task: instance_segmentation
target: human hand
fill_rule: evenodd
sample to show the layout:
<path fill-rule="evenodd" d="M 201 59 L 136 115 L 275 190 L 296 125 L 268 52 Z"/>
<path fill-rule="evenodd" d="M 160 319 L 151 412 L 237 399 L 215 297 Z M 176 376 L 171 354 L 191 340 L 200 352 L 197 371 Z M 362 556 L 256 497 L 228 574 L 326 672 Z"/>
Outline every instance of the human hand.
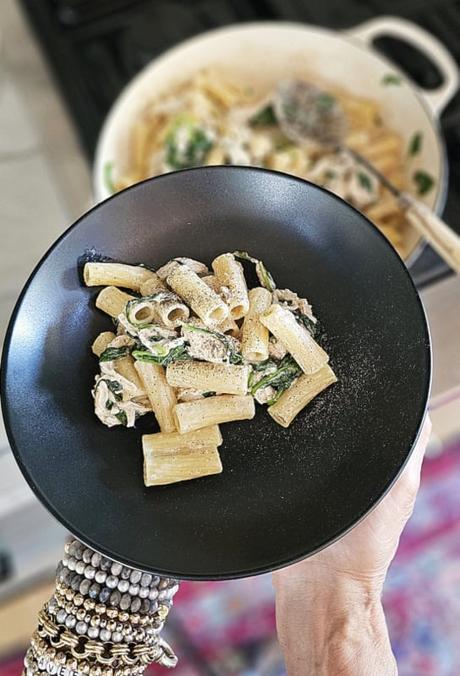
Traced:
<path fill-rule="evenodd" d="M 333 577 L 338 576 L 348 578 L 351 583 L 360 582 L 372 585 L 380 591 L 389 566 L 396 552 L 400 536 L 412 512 L 419 486 L 421 466 L 431 431 L 431 422 L 427 417 L 414 450 L 401 475 L 389 492 L 371 513 L 346 535 L 335 543 L 309 558 L 273 574 L 277 584 L 290 580 L 294 582 L 302 578 Z"/>
<path fill-rule="evenodd" d="M 277 624 L 279 637 L 290 676 L 312 674 L 316 676 L 334 674 L 362 674 L 367 676 L 398 673 L 392 653 L 380 598 L 383 584 L 390 564 L 396 552 L 401 534 L 412 512 L 419 486 L 421 466 L 431 430 L 431 422 L 427 417 L 411 457 L 398 480 L 374 510 L 346 535 L 335 543 L 307 559 L 272 574 L 276 595 Z"/>

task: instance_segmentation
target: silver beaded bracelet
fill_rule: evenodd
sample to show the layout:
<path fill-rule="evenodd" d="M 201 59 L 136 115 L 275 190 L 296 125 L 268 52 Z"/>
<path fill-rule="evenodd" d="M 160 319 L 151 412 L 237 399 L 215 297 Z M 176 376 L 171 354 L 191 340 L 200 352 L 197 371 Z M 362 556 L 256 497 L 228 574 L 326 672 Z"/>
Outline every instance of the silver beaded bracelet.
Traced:
<path fill-rule="evenodd" d="M 39 621 L 24 662 L 24 673 L 29 676 L 40 673 L 57 674 L 61 676 L 84 674 L 91 676 L 141 675 L 150 662 L 154 661 L 169 667 L 176 666 L 177 658 L 160 634 L 178 588 L 178 580 L 165 578 L 125 566 L 99 554 L 75 539 L 66 544 L 64 556 L 57 568 L 55 592 L 39 614 Z"/>

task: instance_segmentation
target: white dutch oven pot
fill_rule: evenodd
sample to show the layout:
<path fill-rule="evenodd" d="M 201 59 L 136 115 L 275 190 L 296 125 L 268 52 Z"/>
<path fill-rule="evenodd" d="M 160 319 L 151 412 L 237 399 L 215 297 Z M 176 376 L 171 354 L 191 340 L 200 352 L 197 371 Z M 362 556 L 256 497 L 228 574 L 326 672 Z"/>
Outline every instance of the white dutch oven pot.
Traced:
<path fill-rule="evenodd" d="M 318 80 L 324 86 L 330 85 L 342 88 L 355 95 L 373 99 L 379 103 L 385 123 L 400 134 L 407 147 L 415 131 L 423 135 L 422 151 L 411 161 L 410 172 L 420 169 L 427 171 L 435 180 L 435 187 L 422 199 L 428 206 L 439 213 L 443 208 L 447 187 L 447 163 L 438 121 L 440 114 L 458 88 L 458 71 L 455 62 L 443 45 L 433 36 L 413 23 L 394 17 L 381 17 L 344 32 L 337 32 L 313 26 L 290 23 L 266 22 L 229 26 L 199 35 L 169 50 L 146 67 L 129 83 L 114 104 L 101 131 L 94 167 L 94 188 L 96 201 L 104 200 L 110 194 L 104 179 L 104 168 L 109 161 L 122 171 L 127 168 L 129 132 L 137 116 L 141 114 L 146 101 L 168 93 L 175 84 L 185 81 L 200 69 L 214 67 L 230 78 L 239 80 L 264 92 L 284 77 L 308 77 Z M 438 68 L 443 79 L 441 86 L 434 90 L 425 90 L 415 84 L 394 64 L 372 48 L 372 42 L 383 35 L 400 38 L 424 52 Z M 410 265 L 421 250 L 420 236 L 414 231 L 409 239 L 405 256 L 406 263 Z M 391 72 L 402 77 L 402 85 L 383 86 L 382 79 Z"/>

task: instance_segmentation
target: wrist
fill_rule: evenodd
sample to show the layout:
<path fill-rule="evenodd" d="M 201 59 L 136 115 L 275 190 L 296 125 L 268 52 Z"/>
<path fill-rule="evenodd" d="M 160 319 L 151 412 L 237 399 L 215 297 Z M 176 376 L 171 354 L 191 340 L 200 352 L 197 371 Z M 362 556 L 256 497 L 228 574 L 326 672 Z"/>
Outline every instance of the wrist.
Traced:
<path fill-rule="evenodd" d="M 397 673 L 396 667 L 390 644 L 380 597 L 380 587 L 372 582 L 358 580 L 344 576 L 329 575 L 314 578 L 310 577 L 275 574 L 274 579 L 276 598 L 278 631 L 289 675 L 294 676 L 311 673 L 317 676 L 371 674 L 387 675 Z"/>

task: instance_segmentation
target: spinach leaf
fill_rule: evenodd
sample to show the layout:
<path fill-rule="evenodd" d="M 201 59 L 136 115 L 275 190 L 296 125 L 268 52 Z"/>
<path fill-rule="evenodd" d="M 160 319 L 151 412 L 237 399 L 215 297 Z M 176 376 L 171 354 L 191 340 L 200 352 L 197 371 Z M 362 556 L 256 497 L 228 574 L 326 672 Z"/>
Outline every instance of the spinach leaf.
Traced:
<path fill-rule="evenodd" d="M 145 362 L 154 363 L 165 366 L 175 361 L 189 360 L 191 358 L 188 354 L 186 345 L 182 344 L 175 347 L 169 350 L 163 346 L 158 346 L 157 353 L 155 354 L 147 350 L 134 350 L 132 354 L 136 360 Z"/>
<path fill-rule="evenodd" d="M 115 416 L 121 423 L 122 425 L 127 426 L 127 416 L 125 411 L 121 411 L 117 413 L 116 412 Z"/>
<path fill-rule="evenodd" d="M 422 145 L 423 136 L 421 132 L 415 132 L 411 138 L 409 143 L 408 150 L 408 156 L 414 156 L 421 151 Z"/>
<path fill-rule="evenodd" d="M 315 101 L 315 105 L 318 110 L 323 111 L 329 110 L 334 105 L 336 101 L 335 97 L 330 94 L 326 93 L 321 93 L 316 97 Z"/>
<path fill-rule="evenodd" d="M 128 346 L 124 346 L 122 347 L 109 347 L 105 349 L 99 357 L 99 361 L 102 362 L 110 361 L 118 359 L 128 355 L 130 351 Z"/>
<path fill-rule="evenodd" d="M 183 169 L 197 166 L 203 163 L 207 154 L 213 146 L 213 142 L 203 129 L 188 121 L 184 121 L 177 126 L 166 138 L 166 161 L 169 166 L 174 169 Z M 185 135 L 185 142 L 181 137 L 181 142 L 179 146 L 178 138 L 178 134 Z"/>
<path fill-rule="evenodd" d="M 272 292 L 276 289 L 276 284 L 272 275 L 267 269 L 262 261 L 251 256 L 247 252 L 243 251 L 236 251 L 232 253 L 237 259 L 241 260 L 248 261 L 254 264 L 257 276 L 261 285 L 268 290 Z"/>
<path fill-rule="evenodd" d="M 387 73 L 382 77 L 381 84 L 385 86 L 392 85 L 401 85 L 402 83 L 402 78 L 399 76 L 395 74 L 391 73 Z"/>
<path fill-rule="evenodd" d="M 115 400 L 118 401 L 122 400 L 122 393 L 123 389 L 121 385 L 118 381 L 108 378 L 100 378 L 97 383 L 96 388 L 100 385 L 101 381 L 105 383 L 110 391 L 114 396 Z"/>
<path fill-rule="evenodd" d="M 242 355 L 238 352 L 230 349 L 228 359 L 230 364 L 236 365 L 240 365 L 244 363 L 244 361 Z"/>
<path fill-rule="evenodd" d="M 251 370 L 249 374 L 248 383 L 248 388 L 251 392 L 252 389 L 258 382 L 255 377 L 255 373 L 263 373 L 269 369 L 274 373 L 273 368 L 277 369 L 279 363 L 269 357 L 267 360 L 260 362 L 252 364 Z"/>
<path fill-rule="evenodd" d="M 314 323 L 310 317 L 299 312 L 294 313 L 297 322 L 301 324 L 308 330 L 312 337 L 318 336 L 319 329 L 318 322 Z"/>
<path fill-rule="evenodd" d="M 250 388 L 250 391 L 253 396 L 260 389 L 270 386 L 276 389 L 276 393 L 272 399 L 267 402 L 269 406 L 275 403 L 283 393 L 302 372 L 301 368 L 289 353 L 280 362 L 276 371 L 268 374 L 256 383 Z"/>
<path fill-rule="evenodd" d="M 266 360 L 261 362 L 259 362 L 252 364 L 252 371 L 257 372 L 264 371 L 269 367 L 274 366 L 278 367 L 278 363 L 274 360 L 270 358 Z"/>
<path fill-rule="evenodd" d="M 360 171 L 357 172 L 357 177 L 359 182 L 361 186 L 369 192 L 372 192 L 372 185 L 371 180 L 368 174 L 364 172 Z"/>
<path fill-rule="evenodd" d="M 274 108 L 272 104 L 268 104 L 262 108 L 249 119 L 249 124 L 251 127 L 255 127 L 272 126 L 277 124 L 277 119 L 275 113 Z"/>
<path fill-rule="evenodd" d="M 422 170 L 417 170 L 413 175 L 413 181 L 416 183 L 418 195 L 424 195 L 432 189 L 434 185 L 434 180 L 432 176 L 426 172 Z"/>

